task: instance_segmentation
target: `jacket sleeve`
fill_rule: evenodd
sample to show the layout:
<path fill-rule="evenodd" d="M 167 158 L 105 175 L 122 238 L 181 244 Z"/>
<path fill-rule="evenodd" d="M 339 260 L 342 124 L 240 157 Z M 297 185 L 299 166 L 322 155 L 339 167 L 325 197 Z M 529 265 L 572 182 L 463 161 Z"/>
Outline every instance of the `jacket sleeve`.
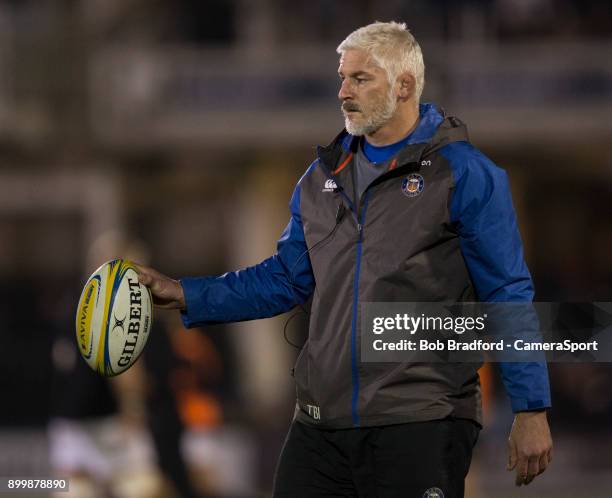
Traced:
<path fill-rule="evenodd" d="M 479 300 L 485 302 L 532 302 L 534 293 L 531 276 L 524 260 L 522 243 L 512 202 L 508 180 L 505 171 L 497 167 L 479 151 L 466 142 L 460 142 L 444 147 L 443 154 L 451 164 L 455 184 L 450 203 L 451 222 L 459 234 L 461 249 Z M 499 362 L 503 382 L 514 412 L 547 408 L 551 406 L 550 392 L 547 366 L 544 361 L 528 362 Z"/>
<path fill-rule="evenodd" d="M 217 276 L 186 278 L 180 280 L 185 294 L 186 310 L 181 313 L 183 323 L 187 328 L 217 323 L 242 321 L 270 317 L 280 314 L 307 300 L 313 292 L 314 280 L 303 230 L 300 208 L 301 179 L 293 193 L 290 203 L 291 217 L 277 244 L 277 252 L 269 258 L 256 265 Z"/>

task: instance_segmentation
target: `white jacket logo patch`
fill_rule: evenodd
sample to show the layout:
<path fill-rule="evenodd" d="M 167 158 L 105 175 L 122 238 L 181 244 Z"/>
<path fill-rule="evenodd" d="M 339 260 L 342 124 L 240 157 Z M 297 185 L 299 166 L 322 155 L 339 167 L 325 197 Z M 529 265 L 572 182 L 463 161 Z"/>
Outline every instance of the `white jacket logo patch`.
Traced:
<path fill-rule="evenodd" d="M 332 192 L 336 190 L 337 186 L 336 182 L 332 179 L 327 179 L 325 182 L 324 187 L 321 192 Z"/>

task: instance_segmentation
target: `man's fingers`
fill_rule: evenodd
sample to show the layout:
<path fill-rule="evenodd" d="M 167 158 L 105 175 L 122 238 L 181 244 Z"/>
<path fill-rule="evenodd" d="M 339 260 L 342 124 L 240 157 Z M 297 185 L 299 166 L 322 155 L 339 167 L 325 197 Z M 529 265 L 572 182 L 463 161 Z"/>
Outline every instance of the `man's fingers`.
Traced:
<path fill-rule="evenodd" d="M 137 273 L 146 273 L 147 268 L 143 265 L 139 263 L 132 261 L 129 262 L 136 268 Z"/>
<path fill-rule="evenodd" d="M 530 456 L 528 462 L 528 467 L 527 472 L 529 476 L 534 476 L 534 477 L 540 473 L 540 467 L 539 465 L 540 455 L 533 455 L 535 456 Z"/>
<path fill-rule="evenodd" d="M 528 474 L 528 467 L 529 463 L 528 458 L 524 455 L 519 454 L 516 466 L 516 476 L 515 483 L 518 487 L 525 483 L 526 478 L 527 480 Z"/>
<path fill-rule="evenodd" d="M 132 262 L 137 271 L 138 275 L 139 282 L 145 285 L 150 285 L 153 279 L 153 270 L 145 266 L 138 263 Z"/>
<path fill-rule="evenodd" d="M 150 285 L 152 280 L 151 276 L 145 273 L 139 273 L 138 275 L 138 279 L 140 283 L 146 285 Z"/>
<path fill-rule="evenodd" d="M 548 465 L 549 453 L 551 452 L 545 452 L 538 456 L 525 457 L 519 458 L 519 461 L 517 465 L 517 472 L 515 482 L 516 486 L 526 485 L 530 484 L 534 479 L 537 476 L 543 473 L 546 469 Z"/>
<path fill-rule="evenodd" d="M 149 287 L 152 293 L 156 295 L 162 293 L 164 288 L 163 281 L 151 274 L 146 272 L 142 272 L 138 274 L 138 278 L 140 283 Z"/>
<path fill-rule="evenodd" d="M 144 266 L 137 263 L 133 263 L 137 270 L 139 282 L 149 287 L 153 294 L 163 298 L 170 297 L 166 295 L 172 292 L 167 283 L 167 279 L 153 269 Z"/>
<path fill-rule="evenodd" d="M 548 467 L 549 461 L 548 456 L 549 452 L 545 452 L 540 456 L 539 461 L 539 470 L 538 475 L 543 473 L 546 469 Z"/>
<path fill-rule="evenodd" d="M 517 463 L 517 456 L 516 447 L 514 443 L 510 440 L 509 439 L 508 446 L 508 457 L 507 470 L 510 471 L 514 469 Z"/>
<path fill-rule="evenodd" d="M 140 283 L 148 286 L 153 296 L 154 304 L 158 307 L 166 309 L 185 309 L 185 302 L 184 293 L 179 281 L 172 279 L 151 268 L 132 262 L 138 273 L 138 278 Z"/>
<path fill-rule="evenodd" d="M 165 297 L 164 294 L 165 294 L 164 290 L 165 290 L 164 282 L 161 279 L 149 277 L 149 284 L 150 288 L 153 293 L 153 294 L 158 295 L 161 297 Z"/>
<path fill-rule="evenodd" d="M 516 486 L 520 486 L 523 485 L 526 478 L 526 476 L 522 475 L 521 475 L 517 472 L 515 479 L 515 484 Z"/>
<path fill-rule="evenodd" d="M 535 477 L 541 473 L 539 464 L 540 460 L 540 455 L 530 457 L 528 463 L 527 476 L 524 482 L 525 485 L 529 484 Z"/>

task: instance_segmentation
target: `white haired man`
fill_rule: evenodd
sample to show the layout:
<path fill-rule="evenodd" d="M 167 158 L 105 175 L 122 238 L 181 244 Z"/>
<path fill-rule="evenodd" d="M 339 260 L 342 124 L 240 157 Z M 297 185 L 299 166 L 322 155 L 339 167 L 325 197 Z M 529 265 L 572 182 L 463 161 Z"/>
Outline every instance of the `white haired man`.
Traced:
<path fill-rule="evenodd" d="M 420 47 L 404 23 L 374 23 L 352 32 L 338 47 L 341 107 L 346 127 L 329 146 L 318 148 L 318 156 L 296 186 L 290 204 L 291 220 L 278 242 L 278 252 L 258 265 L 218 276 L 172 280 L 151 269 L 141 268 L 141 281 L 150 286 L 158 305 L 180 309 L 186 327 L 259 318 L 280 314 L 311 298 L 309 336 L 293 369 L 297 388 L 296 413 L 279 461 L 275 481 L 274 497 L 419 497 L 424 496 L 461 497 L 481 422 L 480 389 L 477 366 L 466 363 L 369 363 L 361 361 L 361 304 L 368 302 L 455 302 L 459 301 L 530 302 L 533 296 L 532 282 L 524 258 L 506 174 L 468 142 L 465 126 L 456 118 L 445 116 L 433 104 L 419 104 L 424 84 L 424 66 Z M 509 439 L 509 469 L 517 468 L 516 485 L 527 484 L 551 462 L 552 444 L 545 411 L 551 404 L 545 363 L 501 363 L 502 377 L 516 415 Z"/>

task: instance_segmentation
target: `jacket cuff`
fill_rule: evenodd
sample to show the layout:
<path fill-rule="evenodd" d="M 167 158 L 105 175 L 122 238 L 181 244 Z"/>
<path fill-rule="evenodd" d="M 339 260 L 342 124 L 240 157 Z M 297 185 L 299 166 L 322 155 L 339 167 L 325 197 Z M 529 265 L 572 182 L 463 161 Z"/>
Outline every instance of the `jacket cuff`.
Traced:
<path fill-rule="evenodd" d="M 185 299 L 186 307 L 185 309 L 180 311 L 181 319 L 185 328 L 191 328 L 200 325 L 207 320 L 204 315 L 204 307 L 198 298 L 201 294 L 206 285 L 205 278 L 199 278 L 187 277 L 179 279 L 179 282 L 183 289 Z"/>
<path fill-rule="evenodd" d="M 528 411 L 543 410 L 551 407 L 551 401 L 548 397 L 547 399 L 529 400 L 525 398 L 511 397 L 510 398 L 513 413 Z"/>

